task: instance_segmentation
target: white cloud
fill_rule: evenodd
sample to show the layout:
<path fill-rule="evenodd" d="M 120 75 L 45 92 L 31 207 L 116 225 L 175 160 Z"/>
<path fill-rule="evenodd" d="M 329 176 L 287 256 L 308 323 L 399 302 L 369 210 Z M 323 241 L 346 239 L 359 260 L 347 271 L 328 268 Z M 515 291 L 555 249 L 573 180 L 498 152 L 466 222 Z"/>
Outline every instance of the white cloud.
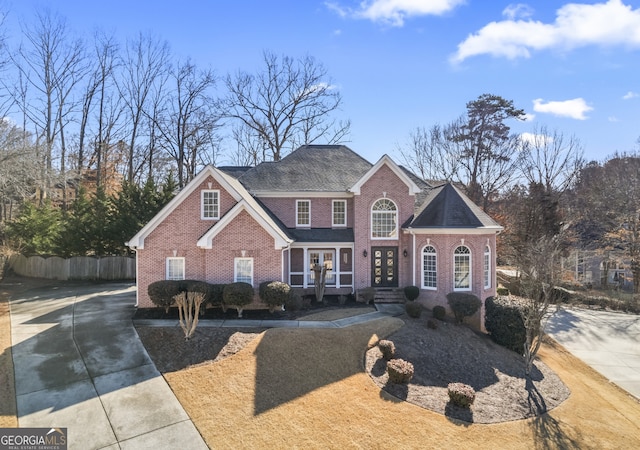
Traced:
<path fill-rule="evenodd" d="M 609 118 L 608 116 L 608 121 L 612 123 L 620 122 L 618 118 L 614 116 L 610 116 Z"/>
<path fill-rule="evenodd" d="M 524 143 L 537 146 L 542 147 L 549 144 L 553 142 L 553 137 L 543 134 L 537 134 L 526 132 L 520 133 L 520 140 Z"/>
<path fill-rule="evenodd" d="M 405 19 L 412 17 L 431 15 L 442 15 L 452 10 L 459 5 L 465 3 L 467 0 L 364 0 L 360 3 L 358 8 L 345 7 L 336 2 L 326 2 L 325 5 L 342 17 L 350 17 L 362 19 L 367 19 L 376 22 L 381 22 L 392 26 L 403 27 Z"/>
<path fill-rule="evenodd" d="M 628 91 L 622 98 L 625 100 L 628 100 L 639 96 L 640 94 L 637 93 L 632 91 Z"/>
<path fill-rule="evenodd" d="M 511 4 L 506 7 L 503 11 L 503 16 L 510 20 L 514 20 L 518 18 L 522 18 L 523 19 L 531 17 L 535 11 L 528 5 L 519 3 L 517 4 Z"/>
<path fill-rule="evenodd" d="M 533 110 L 540 113 L 548 113 L 556 116 L 565 117 L 581 120 L 586 120 L 587 118 L 586 113 L 593 110 L 594 108 L 588 105 L 582 97 L 569 100 L 561 101 L 552 101 L 546 102 L 542 99 L 537 99 L 533 100 Z"/>
<path fill-rule="evenodd" d="M 519 10 L 507 7 L 505 14 L 509 19 L 497 22 L 491 22 L 459 44 L 457 51 L 451 58 L 452 63 L 459 63 L 470 57 L 484 54 L 511 59 L 530 57 L 532 51 L 550 49 L 570 50 L 575 48 L 593 45 L 604 46 L 620 46 L 640 48 L 640 9 L 634 9 L 630 6 L 623 4 L 622 0 L 609 0 L 605 3 L 587 4 L 569 3 L 557 10 L 555 22 L 548 24 L 532 20 L 517 20 L 513 14 Z"/>
<path fill-rule="evenodd" d="M 536 116 L 535 114 L 527 113 L 525 113 L 523 117 L 523 121 L 528 122 L 530 122 L 534 120 Z"/>

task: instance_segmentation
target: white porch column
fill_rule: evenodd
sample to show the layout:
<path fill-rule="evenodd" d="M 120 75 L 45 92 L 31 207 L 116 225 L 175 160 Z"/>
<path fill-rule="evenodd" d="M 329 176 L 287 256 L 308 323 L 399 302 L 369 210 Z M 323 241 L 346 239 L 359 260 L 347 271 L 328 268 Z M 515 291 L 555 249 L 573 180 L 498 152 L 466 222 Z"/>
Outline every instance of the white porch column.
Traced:
<path fill-rule="evenodd" d="M 335 258 L 335 262 L 334 275 L 336 278 L 336 283 L 335 287 L 340 289 L 340 256 L 341 258 L 340 251 L 341 247 L 336 247 L 335 250 L 336 257 Z"/>
<path fill-rule="evenodd" d="M 303 288 L 307 288 L 308 286 L 308 275 L 309 271 L 308 262 L 308 248 L 304 246 L 303 251 L 303 282 Z"/>

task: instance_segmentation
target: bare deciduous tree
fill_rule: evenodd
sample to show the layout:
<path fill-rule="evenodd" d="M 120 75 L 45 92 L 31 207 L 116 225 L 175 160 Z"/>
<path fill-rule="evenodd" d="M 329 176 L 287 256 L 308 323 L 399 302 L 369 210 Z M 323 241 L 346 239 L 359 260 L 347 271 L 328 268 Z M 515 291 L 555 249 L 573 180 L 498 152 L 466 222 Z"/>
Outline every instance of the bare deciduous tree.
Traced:
<path fill-rule="evenodd" d="M 326 143 L 330 144 L 342 142 L 350 131 L 350 121 L 338 122 L 329 116 L 340 108 L 342 100 L 339 90 L 332 84 L 323 65 L 310 56 L 297 59 L 285 56 L 281 58 L 270 52 L 264 52 L 263 56 L 265 65 L 263 70 L 254 75 L 242 71 L 226 77 L 225 82 L 229 95 L 220 102 L 220 109 L 226 117 L 237 120 L 246 128 L 254 131 L 257 135 L 256 143 L 267 148 L 269 152 L 268 159 L 279 161 L 285 154 L 300 145 L 313 143 L 321 139 Z M 253 155 L 262 155 L 262 148 L 256 146 L 250 150 Z"/>
<path fill-rule="evenodd" d="M 133 183 L 136 173 L 136 166 L 141 168 L 142 164 L 136 164 L 136 146 L 143 122 L 147 115 L 148 99 L 156 83 L 163 83 L 168 74 L 169 48 L 168 44 L 149 35 L 140 34 L 137 38 L 127 43 L 122 63 L 123 69 L 118 85 L 118 89 L 127 109 L 130 129 L 128 130 L 129 140 L 129 146 L 127 180 Z"/>

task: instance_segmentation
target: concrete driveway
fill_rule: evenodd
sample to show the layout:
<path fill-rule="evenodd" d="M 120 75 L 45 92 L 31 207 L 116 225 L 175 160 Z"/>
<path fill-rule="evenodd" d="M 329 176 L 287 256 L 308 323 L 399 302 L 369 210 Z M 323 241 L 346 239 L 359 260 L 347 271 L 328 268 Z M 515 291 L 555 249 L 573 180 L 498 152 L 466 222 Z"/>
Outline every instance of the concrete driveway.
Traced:
<path fill-rule="evenodd" d="M 569 351 L 596 370 L 609 380 L 636 397 L 640 399 L 640 316 L 631 314 L 583 309 L 568 309 L 562 308 L 553 314 L 546 325 L 545 331 Z"/>
<path fill-rule="evenodd" d="M 52 282 L 52 286 L 36 288 L 12 296 L 10 303 L 13 349 L 19 427 L 67 427 L 69 449 L 153 449 L 174 448 L 207 449 L 198 432 L 162 376 L 156 369 L 143 346 L 132 323 L 135 300 L 135 287 L 131 284 L 98 284 L 74 283 L 62 285 Z"/>

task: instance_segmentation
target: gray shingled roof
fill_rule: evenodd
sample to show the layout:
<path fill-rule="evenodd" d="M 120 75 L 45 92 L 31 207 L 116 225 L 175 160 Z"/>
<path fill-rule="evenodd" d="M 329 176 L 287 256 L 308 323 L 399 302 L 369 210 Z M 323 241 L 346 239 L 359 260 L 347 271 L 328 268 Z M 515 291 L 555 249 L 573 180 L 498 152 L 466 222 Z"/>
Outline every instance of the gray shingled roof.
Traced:
<path fill-rule="evenodd" d="M 490 227 L 498 226 L 496 222 L 492 219 L 451 184 L 446 184 L 432 189 L 412 220 L 406 226 L 413 228 L 467 228 Z"/>
<path fill-rule="evenodd" d="M 372 167 L 370 163 L 347 147 L 342 145 L 306 145 L 299 148 L 278 162 L 268 162 L 262 163 L 240 175 L 239 179 L 250 192 L 269 191 L 288 191 L 345 192 L 350 188 Z"/>
<path fill-rule="evenodd" d="M 353 229 L 349 228 L 345 229 L 316 228 L 308 229 L 303 229 L 289 228 L 287 231 L 288 235 L 297 242 L 354 242 L 354 234 Z"/>

